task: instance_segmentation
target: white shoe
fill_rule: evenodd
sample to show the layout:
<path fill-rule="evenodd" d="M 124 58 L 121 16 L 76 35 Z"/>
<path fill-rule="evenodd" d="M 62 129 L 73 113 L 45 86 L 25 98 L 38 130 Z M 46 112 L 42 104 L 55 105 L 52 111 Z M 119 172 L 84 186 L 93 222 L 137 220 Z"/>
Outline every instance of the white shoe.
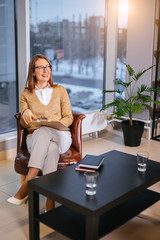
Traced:
<path fill-rule="evenodd" d="M 21 205 L 27 202 L 28 196 L 26 196 L 26 197 L 22 199 L 18 199 L 13 196 L 13 197 L 8 198 L 8 200 L 7 201 L 12 204 L 17 205 Z"/>

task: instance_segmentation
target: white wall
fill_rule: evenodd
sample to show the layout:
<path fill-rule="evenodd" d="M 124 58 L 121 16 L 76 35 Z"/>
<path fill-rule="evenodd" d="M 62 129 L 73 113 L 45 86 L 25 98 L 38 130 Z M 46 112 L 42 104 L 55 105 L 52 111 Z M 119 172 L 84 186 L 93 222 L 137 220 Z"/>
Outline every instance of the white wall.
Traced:
<path fill-rule="evenodd" d="M 127 52 L 126 61 L 134 68 L 136 72 L 143 70 L 151 66 L 152 66 L 152 64 L 153 58 L 152 60 L 153 52 L 153 46 L 154 24 L 154 18 L 155 4 L 155 0 L 128 0 L 129 2 L 128 24 L 127 37 Z M 143 75 L 141 79 L 141 83 L 146 84 L 149 86 L 151 86 L 152 71 L 148 71 Z M 147 111 L 142 114 L 137 116 L 138 118 L 148 120 L 149 118 L 149 112 Z"/>

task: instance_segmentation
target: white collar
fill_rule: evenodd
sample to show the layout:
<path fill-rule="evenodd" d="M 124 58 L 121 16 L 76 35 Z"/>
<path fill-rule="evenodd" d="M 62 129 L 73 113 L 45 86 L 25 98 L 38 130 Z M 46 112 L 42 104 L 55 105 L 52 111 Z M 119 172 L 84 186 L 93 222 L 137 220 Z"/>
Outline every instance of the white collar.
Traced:
<path fill-rule="evenodd" d="M 35 85 L 35 90 L 41 90 L 41 91 L 45 89 L 51 88 L 50 84 L 48 83 L 46 87 L 42 89 L 40 87 L 39 89 L 37 85 Z"/>

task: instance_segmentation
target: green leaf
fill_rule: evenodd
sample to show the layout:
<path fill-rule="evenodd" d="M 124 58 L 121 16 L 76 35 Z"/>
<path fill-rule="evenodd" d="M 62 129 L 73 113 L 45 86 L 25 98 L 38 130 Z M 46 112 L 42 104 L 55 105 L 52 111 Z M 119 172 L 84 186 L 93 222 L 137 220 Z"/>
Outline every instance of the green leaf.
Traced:
<path fill-rule="evenodd" d="M 119 79 L 115 79 L 115 85 L 120 85 L 125 87 L 126 88 L 130 86 L 132 82 L 133 81 L 131 81 L 127 83 Z"/>
<path fill-rule="evenodd" d="M 132 67 L 128 64 L 125 64 L 128 72 L 129 74 L 129 76 L 133 76 L 134 75 L 134 71 Z"/>
<path fill-rule="evenodd" d="M 132 104 L 132 113 L 137 114 L 141 113 L 143 110 L 143 105 L 140 103 L 138 102 L 134 102 L 136 103 Z"/>
<path fill-rule="evenodd" d="M 155 65 L 152 66 L 144 70 L 139 72 L 136 74 L 134 74 L 134 78 L 137 82 L 141 76 L 146 72 L 155 66 Z"/>
<path fill-rule="evenodd" d="M 102 92 L 107 93 L 117 93 L 122 94 L 124 92 L 121 90 L 105 90 Z"/>
<path fill-rule="evenodd" d="M 138 94 L 139 94 L 145 91 L 148 91 L 149 87 L 146 85 L 142 84 L 140 88 L 138 86 Z"/>
<path fill-rule="evenodd" d="M 151 88 L 147 87 L 149 88 L 145 91 L 150 92 L 156 92 L 160 91 L 160 89 L 156 88 Z"/>
<path fill-rule="evenodd" d="M 160 106 L 160 101 L 157 101 L 153 100 L 151 101 L 157 105 L 159 104 Z"/>
<path fill-rule="evenodd" d="M 124 105 L 125 101 L 126 100 L 121 99 L 117 99 L 119 100 L 116 100 L 108 104 L 106 104 L 102 107 L 100 111 L 102 111 L 108 108 L 113 107 L 117 107 L 121 104 Z"/>
<path fill-rule="evenodd" d="M 152 102 L 151 96 L 147 95 L 145 95 L 139 94 L 137 97 L 137 101 L 140 100 L 144 103 L 145 102 Z"/>
<path fill-rule="evenodd" d="M 107 93 L 114 93 L 118 91 L 116 90 L 105 90 L 102 92 Z"/>
<path fill-rule="evenodd" d="M 150 105 L 146 104 L 143 104 L 143 106 L 149 110 L 152 110 L 153 109 Z"/>

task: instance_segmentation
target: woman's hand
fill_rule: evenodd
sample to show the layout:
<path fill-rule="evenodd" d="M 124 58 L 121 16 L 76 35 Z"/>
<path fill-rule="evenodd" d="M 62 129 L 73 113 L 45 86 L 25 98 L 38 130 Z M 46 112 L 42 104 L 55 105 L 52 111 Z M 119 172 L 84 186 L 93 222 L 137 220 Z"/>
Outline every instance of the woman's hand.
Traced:
<path fill-rule="evenodd" d="M 33 120 L 37 120 L 37 118 L 35 117 L 30 109 L 28 109 L 24 111 L 22 117 L 24 121 L 27 125 L 30 125 L 32 121 Z"/>

